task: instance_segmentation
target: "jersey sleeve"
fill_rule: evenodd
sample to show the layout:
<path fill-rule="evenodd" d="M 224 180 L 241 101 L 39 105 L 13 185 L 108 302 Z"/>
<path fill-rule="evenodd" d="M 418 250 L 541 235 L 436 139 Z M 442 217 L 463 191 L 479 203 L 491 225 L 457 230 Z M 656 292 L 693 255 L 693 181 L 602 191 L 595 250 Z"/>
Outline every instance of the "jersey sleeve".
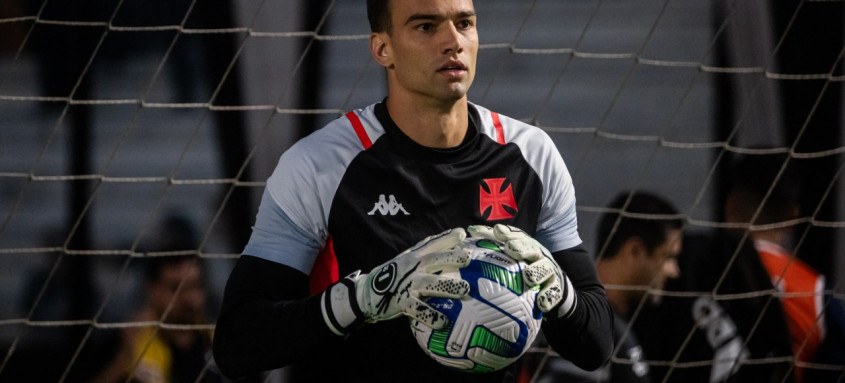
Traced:
<path fill-rule="evenodd" d="M 323 321 L 319 294 L 310 295 L 309 277 L 317 256 L 329 237 L 327 226 L 328 215 L 334 195 L 349 163 L 363 148 L 347 118 L 340 118 L 296 143 L 282 155 L 274 172 L 268 179 L 250 239 L 227 281 L 214 335 L 214 356 L 220 369 L 227 377 L 234 378 L 319 358 L 324 354 L 326 348 L 338 347 L 345 339 L 334 334 Z M 371 108 L 360 113 L 372 115 Z"/>
<path fill-rule="evenodd" d="M 582 243 L 578 230 L 575 192 L 571 176 L 560 154 L 549 137 L 543 132 L 542 152 L 545 158 L 538 162 L 542 164 L 535 169 L 541 177 L 543 184 L 543 201 L 537 227 L 536 239 L 553 252 L 572 248 Z"/>
<path fill-rule="evenodd" d="M 484 134 L 495 136 L 495 125 L 500 124 L 504 142 L 516 144 L 527 162 L 540 178 L 543 186 L 541 210 L 539 214 L 535 238 L 552 252 L 570 249 L 582 243 L 578 230 L 575 202 L 575 195 L 572 178 L 556 146 L 547 133 L 541 129 L 503 115 L 497 115 L 496 121 L 492 118 L 494 113 L 485 108 L 473 104 L 483 122 L 487 121 L 481 128 Z"/>
<path fill-rule="evenodd" d="M 307 141 L 295 145 L 282 155 L 275 170 L 268 180 L 258 211 L 252 233 L 243 253 L 291 267 L 308 275 L 327 235 L 322 212 L 322 205 L 313 166 L 308 157 L 303 155 L 303 146 L 307 146 Z"/>
<path fill-rule="evenodd" d="M 313 233 L 301 228 L 287 215 L 280 205 L 274 201 L 269 192 L 265 189 L 250 239 L 243 251 L 243 255 L 250 255 L 270 261 L 286 265 L 308 275 L 313 265 L 316 255 L 322 247 L 322 240 Z"/>
<path fill-rule="evenodd" d="M 273 173 L 268 179 L 250 239 L 242 253 L 288 266 L 309 276 L 317 256 L 329 237 L 328 228 L 328 217 L 334 195 L 349 163 L 363 149 L 348 119 L 342 117 L 296 143 L 282 155 Z M 364 119 L 372 113 L 371 108 L 361 112 Z"/>

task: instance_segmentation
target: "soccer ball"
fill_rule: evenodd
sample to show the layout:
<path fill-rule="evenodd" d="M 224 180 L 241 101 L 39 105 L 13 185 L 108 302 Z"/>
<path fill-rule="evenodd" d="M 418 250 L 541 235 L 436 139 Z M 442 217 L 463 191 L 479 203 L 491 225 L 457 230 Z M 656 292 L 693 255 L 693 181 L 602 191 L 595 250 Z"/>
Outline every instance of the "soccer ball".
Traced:
<path fill-rule="evenodd" d="M 484 372 L 499 370 L 516 361 L 531 345 L 540 329 L 542 313 L 534 303 L 539 288 L 529 288 L 523 281 L 522 270 L 526 264 L 515 260 L 503 252 L 500 243 L 485 239 L 468 238 L 462 243 L 463 248 L 470 250 L 470 264 L 462 268 L 443 270 L 440 275 L 459 277 L 470 283 L 470 293 L 461 299 L 431 297 L 426 300 L 428 304 L 448 317 L 449 323 L 441 330 L 433 330 L 415 320 L 411 320 L 411 329 L 422 350 L 440 364 L 463 371 Z"/>

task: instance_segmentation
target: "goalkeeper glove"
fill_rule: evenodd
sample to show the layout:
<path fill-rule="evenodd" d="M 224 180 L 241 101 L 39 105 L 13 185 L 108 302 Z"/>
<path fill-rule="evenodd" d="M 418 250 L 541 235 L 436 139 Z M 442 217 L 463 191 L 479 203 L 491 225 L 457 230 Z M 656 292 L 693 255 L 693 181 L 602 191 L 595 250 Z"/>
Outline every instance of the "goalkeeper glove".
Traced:
<path fill-rule="evenodd" d="M 498 224 L 493 227 L 478 225 L 469 226 L 467 230 L 471 236 L 494 240 L 505 243 L 504 252 L 516 260 L 524 261 L 527 265 L 523 270 L 523 277 L 529 286 L 541 286 L 536 299 L 538 308 L 545 313 L 552 313 L 553 317 L 566 318 L 576 309 L 577 297 L 571 282 L 547 249 L 536 240 L 520 229 L 512 226 Z"/>
<path fill-rule="evenodd" d="M 470 260 L 468 253 L 459 246 L 466 237 L 465 229 L 456 228 L 428 237 L 389 261 L 375 268 L 369 274 L 361 274 L 359 270 L 346 277 L 325 291 L 321 299 L 321 305 L 323 317 L 331 331 L 339 335 L 346 334 L 363 322 L 371 323 L 391 319 L 403 315 L 413 318 L 434 329 L 441 329 L 448 321 L 447 317 L 424 302 L 423 297 L 461 298 L 469 292 L 469 283 L 461 279 L 443 276 L 432 273 L 450 267 L 459 268 L 467 265 Z"/>

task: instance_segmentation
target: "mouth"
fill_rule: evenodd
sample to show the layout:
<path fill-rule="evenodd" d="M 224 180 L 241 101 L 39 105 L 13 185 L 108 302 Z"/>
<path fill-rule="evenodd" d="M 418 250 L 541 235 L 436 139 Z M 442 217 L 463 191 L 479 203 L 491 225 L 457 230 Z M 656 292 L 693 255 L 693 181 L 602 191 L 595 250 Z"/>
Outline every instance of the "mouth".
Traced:
<path fill-rule="evenodd" d="M 441 66 L 438 70 L 438 72 L 463 72 L 467 71 L 467 66 L 460 61 L 456 60 L 451 60 Z"/>
<path fill-rule="evenodd" d="M 465 81 L 468 77 L 468 69 L 466 65 L 462 62 L 457 60 L 450 60 L 442 65 L 436 72 L 445 77 L 449 82 L 460 82 Z"/>

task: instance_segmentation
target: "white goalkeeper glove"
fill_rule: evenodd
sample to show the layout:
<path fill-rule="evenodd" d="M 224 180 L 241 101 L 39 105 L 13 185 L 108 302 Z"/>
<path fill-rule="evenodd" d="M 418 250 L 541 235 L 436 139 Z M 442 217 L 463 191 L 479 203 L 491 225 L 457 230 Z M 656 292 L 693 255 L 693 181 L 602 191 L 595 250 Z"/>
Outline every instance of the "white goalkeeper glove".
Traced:
<path fill-rule="evenodd" d="M 456 228 L 426 238 L 382 265 L 375 267 L 369 274 L 361 274 L 359 269 L 332 286 L 323 293 L 321 305 L 323 317 L 329 328 L 338 335 L 345 335 L 363 322 L 371 323 L 391 319 L 403 315 L 413 318 L 434 329 L 441 329 L 448 321 L 447 317 L 424 302 L 423 297 L 461 298 L 469 292 L 469 283 L 461 279 L 438 275 L 431 272 L 451 267 L 458 268 L 468 265 L 470 258 L 468 253 L 459 246 L 466 237 L 466 231 L 461 228 Z"/>
<path fill-rule="evenodd" d="M 512 226 L 498 224 L 492 227 L 481 225 L 470 226 L 467 230 L 472 237 L 485 238 L 505 243 L 504 252 L 516 260 L 524 261 L 527 265 L 523 270 L 523 277 L 529 286 L 540 286 L 540 290 L 537 296 L 537 305 L 542 312 L 551 314 L 555 317 L 562 318 L 568 317 L 574 310 L 577 304 L 577 297 L 571 282 L 546 248 L 536 240 L 520 229 Z"/>

